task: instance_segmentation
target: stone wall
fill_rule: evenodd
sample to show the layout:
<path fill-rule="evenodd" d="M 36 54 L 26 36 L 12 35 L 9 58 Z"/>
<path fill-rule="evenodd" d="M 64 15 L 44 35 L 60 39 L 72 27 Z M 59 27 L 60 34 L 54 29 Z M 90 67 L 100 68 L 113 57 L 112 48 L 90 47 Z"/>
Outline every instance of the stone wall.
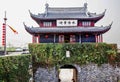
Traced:
<path fill-rule="evenodd" d="M 120 81 L 120 68 L 111 66 L 112 65 L 107 64 L 103 64 L 99 67 L 95 64 L 88 64 L 90 65 L 86 65 L 79 68 L 82 70 L 79 70 L 79 71 L 78 75 L 79 73 L 78 82 L 118 82 L 119 79 Z"/>
<path fill-rule="evenodd" d="M 58 82 L 58 75 L 57 77 L 58 73 L 56 69 L 54 68 L 56 67 L 50 68 L 43 68 L 39 67 L 35 73 L 34 76 L 34 81 L 37 82 Z"/>
<path fill-rule="evenodd" d="M 108 64 L 102 64 L 101 66 L 97 66 L 97 64 L 90 64 L 81 66 L 74 64 L 76 65 L 72 65 L 77 69 L 77 82 L 119 82 L 120 80 L 120 68 L 118 67 L 114 67 Z M 34 81 L 37 82 L 58 82 L 58 69 L 54 68 L 56 67 L 50 68 L 44 68 L 38 67 L 36 72 L 34 74 Z"/>

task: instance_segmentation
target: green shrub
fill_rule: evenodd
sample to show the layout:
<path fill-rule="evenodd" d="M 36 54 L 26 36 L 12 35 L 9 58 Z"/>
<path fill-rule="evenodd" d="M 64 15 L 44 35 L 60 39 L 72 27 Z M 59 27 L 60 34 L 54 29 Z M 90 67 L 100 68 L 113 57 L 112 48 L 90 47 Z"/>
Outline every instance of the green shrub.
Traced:
<path fill-rule="evenodd" d="M 104 63 L 112 63 L 110 62 L 109 61 L 109 56 L 114 55 L 114 57 L 116 57 L 117 51 L 117 49 L 116 44 L 97 43 L 87 43 L 81 44 L 77 43 L 73 44 L 65 43 L 67 44 L 56 44 L 58 43 L 53 44 L 47 43 L 49 44 L 29 44 L 29 49 L 31 54 L 32 54 L 34 64 L 35 63 L 39 63 L 40 66 L 48 67 L 51 66 L 65 64 L 76 64 L 81 65 L 91 63 L 95 63 L 99 65 L 103 64 Z M 66 55 L 66 51 L 69 50 L 70 52 L 70 58 L 67 58 Z M 111 60 L 112 62 L 116 62 L 115 60 Z"/>
<path fill-rule="evenodd" d="M 29 65 L 31 61 L 31 56 L 29 55 L 20 55 L 18 56 L 8 56 L 0 57 L 0 82 L 29 82 L 29 80 L 30 76 L 28 71 L 29 69 Z"/>

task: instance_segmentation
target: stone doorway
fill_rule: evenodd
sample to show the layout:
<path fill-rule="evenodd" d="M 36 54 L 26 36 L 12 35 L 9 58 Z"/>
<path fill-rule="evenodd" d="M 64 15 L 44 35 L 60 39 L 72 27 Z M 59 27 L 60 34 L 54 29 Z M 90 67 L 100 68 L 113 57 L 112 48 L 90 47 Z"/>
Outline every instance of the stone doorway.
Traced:
<path fill-rule="evenodd" d="M 66 65 L 62 66 L 59 70 L 59 82 L 77 82 L 77 69 L 72 65 Z"/>

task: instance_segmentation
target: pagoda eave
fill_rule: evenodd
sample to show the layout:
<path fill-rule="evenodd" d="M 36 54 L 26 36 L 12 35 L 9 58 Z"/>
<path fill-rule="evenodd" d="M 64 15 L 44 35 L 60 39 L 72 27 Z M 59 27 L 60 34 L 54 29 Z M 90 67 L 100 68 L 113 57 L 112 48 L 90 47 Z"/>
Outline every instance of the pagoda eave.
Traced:
<path fill-rule="evenodd" d="M 48 33 L 54 34 L 67 33 L 87 33 L 98 34 L 102 34 L 108 31 L 111 27 L 111 25 L 103 27 L 67 27 L 63 28 L 57 27 L 51 27 L 45 28 L 47 27 L 43 28 L 38 27 L 34 27 L 30 28 L 32 27 L 26 27 L 28 26 L 24 25 L 27 32 L 28 32 L 33 35 L 37 34 L 41 34 Z"/>
<path fill-rule="evenodd" d="M 96 22 L 103 18 L 105 13 L 103 12 L 102 14 L 91 16 L 92 15 L 84 16 L 77 16 L 73 17 L 75 16 L 70 16 L 68 17 L 64 15 L 60 16 L 60 15 L 56 17 L 57 16 L 46 16 L 45 14 L 41 14 L 37 15 L 30 13 L 31 18 L 33 18 L 36 22 L 40 20 L 55 20 L 66 19 L 70 19 L 83 20 L 93 21 Z"/>

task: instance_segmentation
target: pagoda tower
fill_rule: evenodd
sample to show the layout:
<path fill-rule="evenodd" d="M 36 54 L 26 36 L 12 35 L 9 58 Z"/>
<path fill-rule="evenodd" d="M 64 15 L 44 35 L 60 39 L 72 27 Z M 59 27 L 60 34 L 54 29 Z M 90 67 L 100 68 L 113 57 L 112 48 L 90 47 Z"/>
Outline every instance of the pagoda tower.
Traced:
<path fill-rule="evenodd" d="M 112 24 L 111 24 L 107 26 L 95 26 L 96 21 L 97 22 L 104 17 L 106 9 L 103 13 L 99 14 L 93 13 L 88 12 L 87 6 L 87 2 L 86 4 L 85 2 L 83 7 L 66 7 L 68 8 L 62 7 L 57 8 L 55 7 L 49 7 L 49 4 L 45 4 L 46 8 L 44 13 L 41 13 L 37 15 L 33 14 L 29 11 L 30 13 L 31 18 L 40 26 L 38 27 L 29 27 L 24 24 L 26 31 L 32 35 L 32 42 L 35 43 L 78 43 L 91 42 L 96 43 L 103 42 L 103 39 L 102 34 L 106 33 L 111 27 Z"/>

